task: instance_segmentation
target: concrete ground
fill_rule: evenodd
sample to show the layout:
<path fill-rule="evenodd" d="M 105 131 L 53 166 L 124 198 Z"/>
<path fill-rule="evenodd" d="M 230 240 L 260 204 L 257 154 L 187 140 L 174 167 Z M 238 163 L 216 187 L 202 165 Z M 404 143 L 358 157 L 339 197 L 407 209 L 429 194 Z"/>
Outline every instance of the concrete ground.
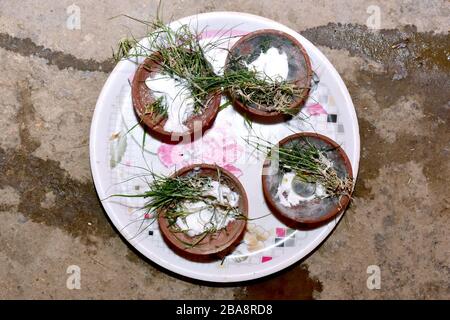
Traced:
<path fill-rule="evenodd" d="M 337 68 L 348 87 L 358 113 L 362 148 L 360 171 L 353 204 L 338 227 L 323 245 L 305 260 L 272 277 L 239 286 L 210 286 L 179 278 L 156 267 L 130 249 L 113 228 L 102 210 L 90 177 L 88 139 L 90 123 L 97 97 L 113 66 L 110 60 L 111 49 L 124 35 L 144 33 L 142 25 L 111 17 L 121 14 L 147 19 L 155 12 L 157 1 L 139 0 L 120 1 L 106 0 L 20 1 L 0 0 L 0 218 L 0 298 L 53 299 L 103 298 L 122 299 L 183 298 L 206 299 L 226 298 L 349 299 L 450 299 L 450 258 L 449 231 L 450 125 L 450 4 L 447 0 L 293 1 L 220 0 L 200 1 L 164 1 L 164 17 L 173 19 L 201 12 L 223 10 L 248 12 L 276 20 L 300 32 L 319 47 Z M 81 267 L 81 290 L 70 290 L 66 288 L 67 269 L 71 264 Z M 369 265 L 379 266 L 381 273 L 380 289 L 370 290 L 366 284 Z M 80 9 L 81 29 L 70 30 L 67 23 L 74 2 Z M 375 26 L 377 7 L 380 14 L 380 29 L 372 32 L 366 28 Z"/>

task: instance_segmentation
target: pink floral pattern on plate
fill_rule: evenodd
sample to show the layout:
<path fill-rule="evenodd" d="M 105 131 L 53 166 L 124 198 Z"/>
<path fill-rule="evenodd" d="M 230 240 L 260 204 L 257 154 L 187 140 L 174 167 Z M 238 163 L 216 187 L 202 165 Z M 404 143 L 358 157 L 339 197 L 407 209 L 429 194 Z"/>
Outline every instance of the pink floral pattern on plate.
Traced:
<path fill-rule="evenodd" d="M 240 158 L 243 153 L 243 148 L 237 144 L 237 138 L 229 132 L 232 124 L 228 123 L 228 127 L 215 127 L 207 131 L 202 138 L 196 140 L 190 143 L 180 143 L 175 145 L 171 144 L 162 144 L 158 149 L 157 153 L 160 160 L 166 167 L 175 167 L 178 169 L 191 164 L 201 163 L 216 164 L 224 168 L 233 174 L 238 177 L 242 175 L 242 171 L 233 164 Z"/>
<path fill-rule="evenodd" d="M 317 103 L 305 107 L 307 112 L 312 116 L 323 114 L 327 114 L 326 110 L 325 110 L 321 104 Z"/>

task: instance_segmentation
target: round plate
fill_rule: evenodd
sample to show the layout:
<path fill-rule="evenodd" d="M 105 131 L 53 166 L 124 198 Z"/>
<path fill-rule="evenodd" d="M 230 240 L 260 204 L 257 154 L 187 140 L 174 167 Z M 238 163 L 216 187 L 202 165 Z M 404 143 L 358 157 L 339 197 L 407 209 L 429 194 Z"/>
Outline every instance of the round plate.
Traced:
<path fill-rule="evenodd" d="M 212 128 L 203 135 L 203 139 L 198 139 L 191 143 L 186 141 L 176 145 L 162 143 L 146 134 L 138 123 L 132 107 L 130 82 L 136 69 L 136 64 L 130 61 L 123 61 L 117 64 L 104 86 L 97 103 L 92 122 L 90 138 L 90 156 L 93 178 L 100 200 L 114 193 L 136 194 L 144 192 L 149 178 L 149 168 L 159 174 L 171 174 L 182 167 L 194 163 L 216 163 L 237 176 L 246 190 L 249 201 L 249 214 L 250 220 L 243 240 L 230 255 L 223 260 L 204 263 L 190 261 L 177 255 L 164 243 L 157 225 L 148 219 L 143 221 L 141 208 L 145 202 L 140 198 L 128 198 L 116 197 L 101 201 L 113 224 L 130 243 L 145 256 L 163 267 L 187 277 L 214 282 L 235 282 L 255 279 L 277 272 L 302 259 L 322 242 L 331 233 L 342 214 L 319 228 L 308 230 L 291 229 L 280 221 L 271 213 L 264 200 L 260 175 L 265 157 L 249 147 L 245 140 L 253 136 L 260 136 L 274 143 L 293 133 L 306 131 L 315 132 L 327 136 L 342 146 L 351 161 L 353 176 L 357 176 L 360 153 L 360 143 L 357 117 L 346 86 L 332 65 L 314 45 L 294 31 L 274 21 L 253 15 L 231 12 L 214 12 L 189 17 L 173 22 L 174 27 L 181 22 L 201 31 L 205 43 L 215 38 L 225 38 L 221 43 L 222 48 L 231 47 L 243 34 L 262 29 L 277 29 L 293 36 L 303 45 L 310 57 L 314 73 L 311 93 L 300 114 L 285 123 L 271 124 L 250 123 L 231 106 L 220 111 Z M 219 48 L 207 54 L 216 70 L 220 73 L 226 58 L 226 51 Z"/>

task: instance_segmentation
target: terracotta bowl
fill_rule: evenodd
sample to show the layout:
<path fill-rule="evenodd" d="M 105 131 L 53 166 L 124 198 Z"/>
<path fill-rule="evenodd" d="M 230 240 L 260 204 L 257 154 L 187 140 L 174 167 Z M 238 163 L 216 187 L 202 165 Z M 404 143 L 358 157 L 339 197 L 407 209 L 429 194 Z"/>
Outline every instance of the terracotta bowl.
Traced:
<path fill-rule="evenodd" d="M 168 143 L 176 143 L 181 141 L 186 137 L 194 138 L 194 123 L 197 122 L 201 123 L 201 134 L 213 124 L 219 110 L 221 98 L 221 92 L 212 93 L 208 98 L 207 107 L 201 115 L 194 115 L 187 119 L 185 125 L 189 130 L 185 132 L 170 132 L 163 129 L 167 119 L 150 113 L 145 114 L 145 108 L 148 104 L 153 103 L 155 99 L 150 89 L 146 86 L 145 81 L 148 77 L 158 72 L 162 68 L 158 62 L 160 58 L 160 54 L 156 52 L 145 60 L 138 68 L 132 82 L 132 100 L 134 109 L 137 115 L 149 130 L 152 135 L 162 141 Z"/>
<path fill-rule="evenodd" d="M 241 240 L 244 234 L 246 226 L 246 219 L 237 219 L 229 223 L 227 227 L 207 236 L 193 247 L 189 247 L 184 243 L 196 243 L 201 236 L 192 237 L 184 233 L 178 233 L 175 235 L 169 228 L 168 222 L 163 211 L 159 213 L 158 220 L 159 226 L 164 238 L 170 247 L 177 253 L 187 258 L 196 259 L 202 258 L 208 259 L 225 254 L 232 250 L 237 243 Z M 237 178 L 230 172 L 216 165 L 202 164 L 197 164 L 185 167 L 174 173 L 173 177 L 180 176 L 187 176 L 192 175 L 207 176 L 217 180 L 219 169 L 221 182 L 227 185 L 233 191 L 239 194 L 239 204 L 238 208 L 244 217 L 248 217 L 248 200 L 245 190 Z"/>
<path fill-rule="evenodd" d="M 271 169 L 272 163 L 268 157 L 264 164 L 265 171 L 263 171 L 262 180 L 263 191 L 266 201 L 273 212 L 279 219 L 291 226 L 298 227 L 305 227 L 319 225 L 331 219 L 346 208 L 350 201 L 350 197 L 346 195 L 339 197 L 330 197 L 322 199 L 314 198 L 308 201 L 304 201 L 295 206 L 289 207 L 283 206 L 279 201 L 276 196 L 279 184 L 283 176 L 281 171 L 277 172 Z M 294 143 L 303 143 L 308 142 L 319 148 L 327 147 L 330 151 L 326 152 L 327 158 L 331 160 L 336 171 L 340 178 L 348 177 L 353 179 L 351 163 L 346 154 L 338 144 L 329 138 L 319 134 L 313 133 L 298 133 L 288 136 L 279 142 L 280 146 L 288 146 Z M 307 194 L 300 194 L 304 196 L 314 194 L 315 186 L 312 192 L 307 187 L 302 192 L 306 190 Z"/>
<path fill-rule="evenodd" d="M 303 46 L 292 36 L 281 31 L 269 29 L 263 29 L 248 34 L 239 39 L 231 49 L 227 57 L 225 65 L 225 72 L 235 70 L 240 67 L 237 63 L 232 63 L 238 60 L 250 63 L 257 59 L 261 52 L 265 52 L 269 47 L 276 47 L 279 51 L 287 53 L 289 70 L 287 80 L 295 82 L 300 88 L 306 88 L 303 95 L 295 100 L 288 108 L 294 112 L 298 112 L 308 98 L 313 74 L 310 59 Z M 234 105 L 242 111 L 248 114 L 255 120 L 268 121 L 272 120 L 277 121 L 285 120 L 288 116 L 278 111 L 267 111 L 256 105 L 247 105 L 242 102 L 237 94 L 233 92 L 227 92 Z"/>

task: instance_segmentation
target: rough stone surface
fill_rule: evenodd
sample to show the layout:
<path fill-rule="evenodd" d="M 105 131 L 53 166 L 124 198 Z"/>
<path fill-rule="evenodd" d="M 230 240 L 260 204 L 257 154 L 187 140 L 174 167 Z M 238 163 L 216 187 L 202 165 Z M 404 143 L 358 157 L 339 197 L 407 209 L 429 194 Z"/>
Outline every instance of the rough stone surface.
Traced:
<path fill-rule="evenodd" d="M 88 143 L 90 121 L 98 95 L 112 67 L 111 48 L 120 39 L 128 34 L 140 35 L 145 31 L 143 27 L 124 18 L 109 19 L 121 14 L 147 19 L 155 13 L 157 1 L 75 1 L 81 9 L 81 30 L 70 30 L 66 27 L 67 9 L 74 1 L 43 2 L 2 0 L 0 4 L 0 105 L 0 217 L 0 298 L 88 298 L 137 299 L 178 298 L 209 299 L 223 298 L 254 299 L 401 298 L 450 299 L 449 199 L 450 151 L 450 36 L 450 4 L 444 0 L 410 1 L 296 1 L 290 0 L 274 1 L 164 1 L 163 17 L 175 19 L 195 13 L 221 10 L 249 12 L 277 20 L 300 32 L 319 47 L 336 67 L 347 84 L 358 114 L 362 148 L 360 170 L 353 203 L 332 235 L 305 260 L 271 277 L 235 286 L 212 286 L 181 278 L 158 268 L 131 249 L 112 227 L 101 207 L 90 177 Z M 67 268 L 72 265 L 81 266 L 81 290 L 67 290 Z M 369 265 L 378 265 L 381 271 L 381 289 L 370 291 L 366 285 Z M 365 27 L 372 5 L 380 7 L 380 30 L 372 31 Z"/>

